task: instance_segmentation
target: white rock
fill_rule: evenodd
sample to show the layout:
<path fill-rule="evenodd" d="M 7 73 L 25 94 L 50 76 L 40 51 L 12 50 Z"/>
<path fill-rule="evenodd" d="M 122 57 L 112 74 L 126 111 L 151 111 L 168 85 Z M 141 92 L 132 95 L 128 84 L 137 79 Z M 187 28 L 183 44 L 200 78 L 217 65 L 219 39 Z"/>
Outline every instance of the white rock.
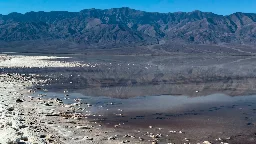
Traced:
<path fill-rule="evenodd" d="M 203 144 L 212 144 L 208 141 L 204 141 Z"/>
<path fill-rule="evenodd" d="M 87 126 L 78 126 L 75 128 L 80 129 L 91 129 Z"/>

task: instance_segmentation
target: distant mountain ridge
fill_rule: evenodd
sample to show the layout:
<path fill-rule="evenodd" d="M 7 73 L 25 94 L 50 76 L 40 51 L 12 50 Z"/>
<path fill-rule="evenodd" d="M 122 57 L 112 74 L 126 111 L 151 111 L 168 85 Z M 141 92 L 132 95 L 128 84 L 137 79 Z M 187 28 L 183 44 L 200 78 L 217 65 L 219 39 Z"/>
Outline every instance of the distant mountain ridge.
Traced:
<path fill-rule="evenodd" d="M 107 48 L 113 46 L 132 45 L 130 46 L 158 44 L 162 42 L 167 42 L 171 41 L 198 44 L 220 44 L 225 43 L 255 45 L 256 43 L 256 14 L 252 13 L 242 13 L 238 12 L 230 15 L 224 16 L 208 12 L 195 11 L 191 12 L 160 13 L 152 12 L 145 12 L 124 7 L 122 8 L 117 8 L 101 10 L 99 9 L 86 9 L 79 12 L 67 12 L 63 11 L 47 12 L 29 12 L 24 14 L 16 13 L 11 13 L 7 15 L 0 15 L 0 42 L 24 42 L 45 41 L 63 41 L 72 43 L 74 46 L 78 45 L 88 47 L 103 47 Z"/>

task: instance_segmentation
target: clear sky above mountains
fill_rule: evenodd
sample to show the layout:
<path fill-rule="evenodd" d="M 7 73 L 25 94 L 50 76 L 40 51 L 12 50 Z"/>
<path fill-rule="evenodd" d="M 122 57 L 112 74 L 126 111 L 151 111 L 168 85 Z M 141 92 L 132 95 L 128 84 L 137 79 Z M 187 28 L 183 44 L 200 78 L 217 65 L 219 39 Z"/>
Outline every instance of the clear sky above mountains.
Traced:
<path fill-rule="evenodd" d="M 128 7 L 140 10 L 148 11 L 153 12 L 173 12 L 182 11 L 187 12 L 191 11 L 198 10 L 206 12 L 212 12 L 218 14 L 227 15 L 235 12 L 239 12 L 256 13 L 256 0 L 0 0 L 0 14 L 7 14 L 13 12 L 18 12 L 23 13 L 31 11 L 71 11 L 75 12 L 79 11 L 83 9 L 94 8 L 103 9 L 123 7 Z"/>

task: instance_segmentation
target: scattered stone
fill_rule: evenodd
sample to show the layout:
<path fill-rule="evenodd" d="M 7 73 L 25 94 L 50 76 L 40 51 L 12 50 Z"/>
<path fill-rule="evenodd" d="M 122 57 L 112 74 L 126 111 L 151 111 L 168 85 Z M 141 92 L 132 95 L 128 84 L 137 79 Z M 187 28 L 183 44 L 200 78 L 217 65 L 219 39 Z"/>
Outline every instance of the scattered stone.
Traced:
<path fill-rule="evenodd" d="M 17 99 L 16 102 L 17 103 L 21 103 L 25 101 L 21 99 Z"/>
<path fill-rule="evenodd" d="M 18 133 L 17 131 L 17 135 L 23 135 L 24 133 L 19 131 Z"/>
<path fill-rule="evenodd" d="M 45 106 L 53 106 L 48 103 L 45 103 Z"/>
<path fill-rule="evenodd" d="M 17 141 L 13 141 L 9 139 L 9 141 L 8 139 L 6 143 L 9 144 L 15 144 L 16 142 Z"/>
<path fill-rule="evenodd" d="M 156 133 L 155 138 L 161 138 L 162 136 L 162 134 L 157 134 Z"/>
<path fill-rule="evenodd" d="M 28 141 L 28 137 L 24 136 L 23 137 L 22 135 L 21 140 L 26 141 Z"/>
<path fill-rule="evenodd" d="M 47 124 L 53 124 L 53 122 L 47 122 Z"/>
<path fill-rule="evenodd" d="M 144 139 L 140 137 L 139 138 L 140 141 L 144 141 Z"/>
<path fill-rule="evenodd" d="M 114 136 L 112 136 L 107 139 L 109 140 L 115 140 L 117 138 Z"/>
<path fill-rule="evenodd" d="M 25 125 L 20 125 L 19 127 L 20 129 L 28 127 Z"/>
<path fill-rule="evenodd" d="M 122 141 L 122 143 L 129 143 L 131 141 L 127 140 L 123 140 L 125 141 Z"/>
<path fill-rule="evenodd" d="M 10 107 L 8 107 L 7 110 L 9 111 L 13 111 L 14 109 L 14 107 L 12 106 Z"/>
<path fill-rule="evenodd" d="M 92 140 L 94 139 L 87 136 L 83 138 L 86 140 Z"/>
<path fill-rule="evenodd" d="M 185 133 L 181 131 L 177 132 L 181 134 L 183 133 Z"/>
<path fill-rule="evenodd" d="M 8 126 L 12 126 L 12 122 L 11 121 L 7 121 L 9 122 L 6 122 L 7 127 Z"/>
<path fill-rule="evenodd" d="M 46 135 L 40 135 L 39 138 L 46 138 Z"/>
<path fill-rule="evenodd" d="M 57 98 L 54 100 L 58 103 L 63 103 L 61 99 Z"/>
<path fill-rule="evenodd" d="M 75 128 L 80 129 L 91 129 L 87 126 L 78 126 Z"/>
<path fill-rule="evenodd" d="M 79 120 L 83 118 L 80 117 L 73 117 L 74 120 Z"/>
<path fill-rule="evenodd" d="M 124 138 L 127 138 L 131 136 L 127 134 L 128 135 L 124 135 Z"/>

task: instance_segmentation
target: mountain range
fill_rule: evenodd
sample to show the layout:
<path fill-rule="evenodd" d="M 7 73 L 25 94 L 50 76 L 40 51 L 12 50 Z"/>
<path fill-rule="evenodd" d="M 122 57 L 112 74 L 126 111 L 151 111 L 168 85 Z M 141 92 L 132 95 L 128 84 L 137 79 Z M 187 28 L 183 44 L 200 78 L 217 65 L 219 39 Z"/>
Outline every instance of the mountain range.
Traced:
<path fill-rule="evenodd" d="M 7 15 L 0 15 L 0 40 L 1 48 L 6 47 L 37 47 L 38 45 L 61 47 L 65 47 L 83 49 L 88 49 L 92 48 L 97 49 L 109 49 L 115 47 L 132 46 L 143 46 L 163 44 L 173 42 L 177 43 L 196 44 L 222 45 L 224 44 L 247 45 L 254 46 L 256 43 L 256 14 L 252 13 L 243 13 L 239 12 L 224 16 L 215 14 L 210 12 L 202 12 L 197 10 L 192 12 L 159 13 L 155 12 L 146 12 L 125 7 L 121 8 L 115 8 L 102 10 L 98 9 L 86 9 L 79 12 L 56 11 L 48 12 L 30 12 L 23 14 L 14 12 Z"/>

